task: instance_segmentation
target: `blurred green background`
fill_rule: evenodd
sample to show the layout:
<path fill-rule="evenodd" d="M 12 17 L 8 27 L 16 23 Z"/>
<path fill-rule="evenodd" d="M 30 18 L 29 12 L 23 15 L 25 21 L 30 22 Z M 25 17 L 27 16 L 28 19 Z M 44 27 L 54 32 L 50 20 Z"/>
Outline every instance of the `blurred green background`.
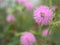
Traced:
<path fill-rule="evenodd" d="M 41 35 L 37 35 L 37 34 L 35 34 L 35 33 L 38 33 L 38 24 L 35 23 L 33 19 L 33 11 L 34 11 L 34 9 L 32 11 L 27 11 L 27 10 L 25 10 L 23 12 L 14 12 L 12 11 L 14 9 L 15 10 L 15 9 L 19 9 L 22 10 L 23 8 L 21 8 L 22 6 L 20 6 L 20 7 L 19 6 L 15 5 L 15 0 L 10 0 L 8 1 L 8 0 L 4 0 L 4 2 L 10 2 L 9 5 L 6 6 L 1 2 L 1 4 L 0 4 L 0 45 L 20 45 L 20 36 L 22 32 L 26 31 L 33 32 L 33 33 L 35 34 L 37 41 L 38 45 L 42 45 L 40 44 L 40 40 L 44 40 L 44 38 L 43 37 L 41 37 Z M 44 41 L 47 41 L 47 44 L 44 44 L 44 45 L 60 45 L 60 24 L 57 25 L 52 25 L 49 27 L 47 26 L 42 27 L 42 29 L 49 28 L 52 30 L 52 35 L 51 36 L 49 36 L 47 40 Z M 50 3 L 52 3 L 52 7 L 53 5 L 56 5 L 57 7 L 56 11 L 54 13 L 55 13 L 55 17 L 54 17 L 54 20 L 52 20 L 56 22 L 56 21 L 60 21 L 60 0 L 42 0 L 42 1 L 39 0 L 39 1 L 37 1 L 37 3 L 36 2 L 34 4 L 36 4 L 34 8 L 36 8 L 37 6 L 39 6 L 39 5 L 47 5 L 47 6 L 50 6 Z M 15 14 L 16 17 L 16 23 L 14 25 L 9 24 L 6 22 L 6 16 L 9 15 L 6 13 L 6 10 L 9 7 L 13 8 L 11 9 L 11 12 L 13 12 L 13 14 Z M 3 4 L 4 6 L 1 6 Z M 38 3 L 38 2 L 40 2 Z M 34 32 L 36 32 L 34 33 Z M 33 2 L 34 2 L 34 1 Z M 51 2 L 50 1 L 51 1 Z M 13 3 L 14 2 L 14 3 Z M 19 7 L 19 8 L 18 7 Z M 43 42 L 42 43 L 43 43 Z"/>

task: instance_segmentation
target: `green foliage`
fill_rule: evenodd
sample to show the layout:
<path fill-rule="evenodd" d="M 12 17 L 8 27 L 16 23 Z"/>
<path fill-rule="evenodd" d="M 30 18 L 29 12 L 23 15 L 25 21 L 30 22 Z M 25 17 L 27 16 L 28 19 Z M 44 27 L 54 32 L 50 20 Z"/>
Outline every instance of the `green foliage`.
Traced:
<path fill-rule="evenodd" d="M 25 7 L 21 5 L 17 5 L 13 7 L 9 10 L 9 14 L 13 14 L 16 17 L 16 22 L 14 24 L 7 23 L 6 19 L 7 13 L 6 13 L 6 8 L 0 9 L 0 45 L 20 45 L 20 36 L 21 36 L 22 32 L 28 31 L 32 33 L 36 36 L 37 42 L 38 44 L 37 45 L 40 45 L 41 44 L 41 45 L 60 45 L 60 23 L 58 24 L 51 25 L 49 26 L 49 25 L 48 26 L 38 27 L 38 24 L 35 23 L 35 21 L 33 20 L 33 10 L 31 11 L 26 10 Z M 60 21 L 60 6 L 59 5 L 60 5 L 60 0 L 52 0 L 52 5 L 56 5 L 58 7 L 54 13 L 55 14 L 55 16 L 52 23 L 54 22 L 54 23 Z M 52 32 L 51 35 L 47 37 L 46 38 L 42 37 L 42 34 L 41 33 L 43 33 L 41 32 L 43 29 L 49 28 Z M 44 0 L 43 2 L 44 2 L 43 4 L 46 5 L 50 7 L 50 4 L 48 4 L 49 3 L 49 0 Z M 42 39 L 42 42 L 41 42 Z M 42 30 L 40 31 L 40 30 Z M 41 43 L 42 43 L 42 44 Z"/>

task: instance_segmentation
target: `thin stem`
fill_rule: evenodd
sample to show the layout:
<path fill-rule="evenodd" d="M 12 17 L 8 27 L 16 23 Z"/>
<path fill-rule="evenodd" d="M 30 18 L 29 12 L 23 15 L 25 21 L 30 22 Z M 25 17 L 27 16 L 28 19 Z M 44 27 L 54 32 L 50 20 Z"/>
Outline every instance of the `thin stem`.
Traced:
<path fill-rule="evenodd" d="M 52 7 L 52 0 L 49 0 L 49 6 Z"/>
<path fill-rule="evenodd" d="M 47 6 L 48 4 L 48 0 L 46 0 L 45 3 Z"/>
<path fill-rule="evenodd" d="M 40 35 L 42 31 L 40 30 L 42 30 L 42 26 L 40 24 L 38 27 L 38 31 Z"/>

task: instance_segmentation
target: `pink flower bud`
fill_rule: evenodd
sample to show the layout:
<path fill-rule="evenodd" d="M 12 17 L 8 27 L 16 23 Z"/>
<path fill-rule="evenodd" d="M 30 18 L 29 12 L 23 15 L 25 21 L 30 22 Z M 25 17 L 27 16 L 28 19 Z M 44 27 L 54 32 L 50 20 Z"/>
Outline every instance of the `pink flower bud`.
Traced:
<path fill-rule="evenodd" d="M 6 21 L 9 23 L 15 22 L 15 16 L 13 15 L 9 15 L 6 17 Z"/>
<path fill-rule="evenodd" d="M 42 31 L 42 36 L 45 37 L 46 37 L 46 36 L 51 34 L 51 30 L 50 32 L 48 29 L 46 29 Z"/>
<path fill-rule="evenodd" d="M 56 6 L 52 6 L 51 11 L 55 11 L 57 7 Z"/>
<path fill-rule="evenodd" d="M 3 0 L 0 0 L 1 3 Z"/>

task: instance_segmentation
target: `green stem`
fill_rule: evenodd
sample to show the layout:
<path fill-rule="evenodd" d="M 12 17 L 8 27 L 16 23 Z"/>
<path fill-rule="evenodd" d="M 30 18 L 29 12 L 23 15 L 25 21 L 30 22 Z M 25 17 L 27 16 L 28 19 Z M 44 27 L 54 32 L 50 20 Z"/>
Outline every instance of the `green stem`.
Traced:
<path fill-rule="evenodd" d="M 49 0 L 49 6 L 52 7 L 52 0 Z"/>
<path fill-rule="evenodd" d="M 45 4 L 48 5 L 48 0 L 45 0 Z"/>
<path fill-rule="evenodd" d="M 42 27 L 40 24 L 38 27 L 38 31 L 40 35 L 42 28 Z"/>
<path fill-rule="evenodd" d="M 38 31 L 39 37 L 43 38 L 42 37 L 42 34 L 41 36 L 42 32 L 42 26 L 40 25 L 38 25 Z"/>

